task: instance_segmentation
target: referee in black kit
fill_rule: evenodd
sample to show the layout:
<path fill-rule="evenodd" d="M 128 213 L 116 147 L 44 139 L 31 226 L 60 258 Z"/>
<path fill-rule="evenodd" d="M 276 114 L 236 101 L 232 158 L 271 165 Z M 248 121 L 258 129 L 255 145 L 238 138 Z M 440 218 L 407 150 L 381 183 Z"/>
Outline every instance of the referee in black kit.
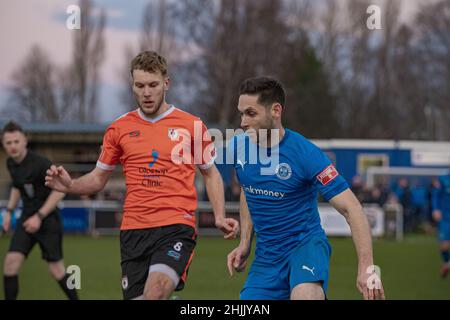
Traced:
<path fill-rule="evenodd" d="M 27 256 L 37 242 L 40 247 L 43 259 L 47 261 L 50 274 L 55 278 L 69 299 L 78 300 L 76 289 L 69 289 L 67 282 L 68 276 L 66 272 L 63 260 L 62 247 L 63 227 L 57 204 L 65 195 L 59 192 L 53 191 L 45 186 L 46 171 L 52 164 L 48 159 L 27 149 L 27 139 L 21 127 L 12 121 L 4 126 L 2 133 L 2 144 L 8 156 L 6 163 L 12 179 L 12 187 L 7 207 L 3 220 L 3 228 L 6 233 L 10 227 L 11 215 L 21 197 L 23 202 L 22 216 L 17 221 L 16 229 L 12 237 L 9 249 L 4 261 L 4 291 L 6 300 L 13 300 L 17 298 L 19 284 L 18 277 L 19 271 Z"/>

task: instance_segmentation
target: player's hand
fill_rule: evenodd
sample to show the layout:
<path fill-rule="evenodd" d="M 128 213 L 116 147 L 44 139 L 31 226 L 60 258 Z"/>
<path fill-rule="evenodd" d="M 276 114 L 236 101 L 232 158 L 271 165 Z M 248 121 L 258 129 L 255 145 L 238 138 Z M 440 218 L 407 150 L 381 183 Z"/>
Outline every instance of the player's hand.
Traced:
<path fill-rule="evenodd" d="M 50 188 L 67 194 L 69 190 L 72 183 L 72 179 L 66 170 L 61 166 L 57 167 L 53 165 L 47 170 L 47 174 L 45 178 L 45 185 Z"/>
<path fill-rule="evenodd" d="M 224 237 L 226 239 L 235 239 L 239 231 L 239 222 L 236 220 L 232 218 L 222 218 L 220 219 L 216 219 L 215 223 L 216 227 L 220 230 L 225 234 Z"/>
<path fill-rule="evenodd" d="M 227 265 L 230 276 L 233 276 L 233 271 L 239 272 L 243 272 L 245 269 L 247 264 L 247 260 L 250 254 L 250 248 L 246 248 L 240 245 L 228 254 L 227 259 Z"/>
<path fill-rule="evenodd" d="M 377 274 L 372 266 L 371 266 L 363 270 L 359 270 L 357 280 L 357 287 L 360 292 L 363 296 L 365 300 L 385 300 L 385 295 L 383 286 L 381 280 L 380 276 Z"/>
<path fill-rule="evenodd" d="M 10 226 L 11 218 L 11 214 L 9 213 L 5 213 L 3 217 L 2 225 L 4 232 L 7 232 L 9 230 Z"/>
<path fill-rule="evenodd" d="M 26 232 L 29 233 L 34 233 L 38 231 L 41 225 L 41 219 L 38 214 L 34 214 L 34 215 L 27 219 L 23 224 L 23 226 Z"/>
<path fill-rule="evenodd" d="M 437 222 L 440 222 L 442 218 L 442 214 L 440 210 L 437 209 L 433 211 L 432 214 L 433 219 Z"/>

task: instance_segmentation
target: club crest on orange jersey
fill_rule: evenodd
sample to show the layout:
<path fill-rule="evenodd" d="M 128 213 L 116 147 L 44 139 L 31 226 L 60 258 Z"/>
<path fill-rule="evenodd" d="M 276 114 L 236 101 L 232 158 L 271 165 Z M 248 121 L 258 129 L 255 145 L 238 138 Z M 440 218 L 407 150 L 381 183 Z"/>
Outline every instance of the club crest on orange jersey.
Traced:
<path fill-rule="evenodd" d="M 177 140 L 179 135 L 178 130 L 173 128 L 169 128 L 168 131 L 168 137 L 172 140 L 170 141 L 175 141 Z"/>
<path fill-rule="evenodd" d="M 129 137 L 139 137 L 140 135 L 140 131 L 138 130 L 134 130 L 136 131 L 133 131 L 129 133 Z"/>

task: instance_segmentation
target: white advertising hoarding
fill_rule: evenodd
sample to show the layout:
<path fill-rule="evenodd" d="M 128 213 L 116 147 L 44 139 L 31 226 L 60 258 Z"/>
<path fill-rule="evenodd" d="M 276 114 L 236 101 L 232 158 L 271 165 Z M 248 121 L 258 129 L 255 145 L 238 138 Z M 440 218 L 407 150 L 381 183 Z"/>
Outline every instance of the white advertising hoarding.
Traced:
<path fill-rule="evenodd" d="M 320 204 L 319 207 L 319 212 L 322 226 L 328 236 L 351 236 L 351 231 L 349 226 L 345 218 L 330 205 Z M 384 211 L 377 205 L 364 205 L 364 212 L 366 213 L 373 236 L 383 236 L 385 231 L 384 224 Z"/>

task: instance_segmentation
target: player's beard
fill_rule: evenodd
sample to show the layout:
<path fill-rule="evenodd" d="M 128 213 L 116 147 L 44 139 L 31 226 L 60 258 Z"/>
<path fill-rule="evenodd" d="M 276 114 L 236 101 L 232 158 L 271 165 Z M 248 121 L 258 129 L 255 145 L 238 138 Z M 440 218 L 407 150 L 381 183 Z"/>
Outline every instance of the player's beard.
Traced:
<path fill-rule="evenodd" d="M 141 102 L 140 103 L 138 100 L 139 108 L 141 111 L 146 117 L 153 118 L 159 115 L 159 113 L 161 109 L 164 104 L 165 100 L 165 91 L 163 91 L 163 93 L 160 99 L 159 100 L 154 102 L 154 106 L 150 112 L 148 111 L 150 110 L 145 110 Z"/>
<path fill-rule="evenodd" d="M 275 122 L 271 116 L 267 115 L 264 120 L 264 122 L 260 125 L 256 135 L 258 144 L 265 146 L 271 145 L 271 142 L 272 130 L 276 128 Z M 267 134 L 264 134 L 260 133 L 259 129 L 263 129 L 266 130 Z"/>

